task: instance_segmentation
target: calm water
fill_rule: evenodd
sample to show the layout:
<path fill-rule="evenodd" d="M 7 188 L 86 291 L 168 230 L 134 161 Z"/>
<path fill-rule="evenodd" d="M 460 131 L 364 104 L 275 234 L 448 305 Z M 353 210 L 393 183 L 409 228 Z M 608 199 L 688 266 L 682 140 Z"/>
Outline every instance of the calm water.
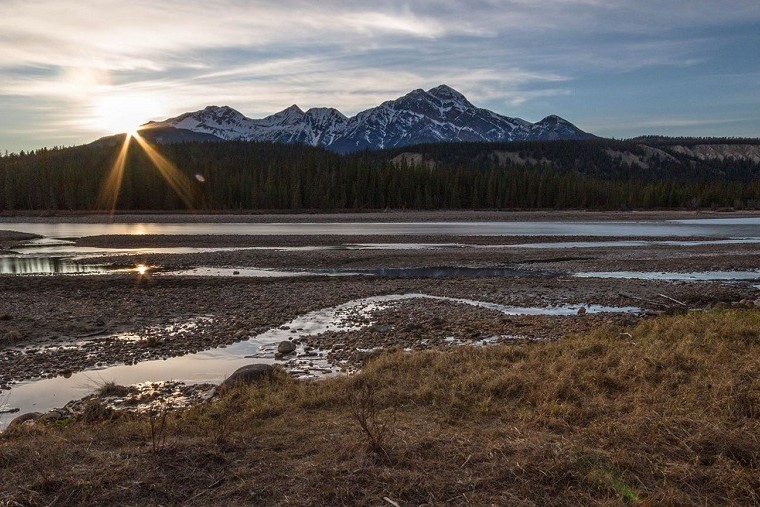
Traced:
<path fill-rule="evenodd" d="M 291 271 L 286 270 L 264 269 L 242 267 L 237 268 L 198 267 L 193 269 L 169 271 L 161 274 L 175 276 L 208 276 L 227 277 L 236 276 L 241 277 L 270 278 L 314 276 L 366 276 L 408 278 L 460 278 L 536 276 L 543 276 L 557 273 L 532 270 L 519 270 L 507 268 L 434 267 L 388 268 L 363 269 L 337 268 Z"/>
<path fill-rule="evenodd" d="M 84 264 L 66 258 L 48 257 L 24 257 L 10 256 L 8 257 L 0 257 L 0 274 L 26 275 L 55 274 L 65 275 L 86 274 L 104 274 L 110 271 L 107 267 L 93 264 Z"/>
<path fill-rule="evenodd" d="M 706 282 L 713 281 L 760 281 L 760 271 L 757 270 L 753 271 L 716 271 L 694 272 L 649 272 L 627 271 L 603 272 L 580 272 L 571 275 L 580 278 L 599 278 L 622 279 L 657 280 Z"/>
<path fill-rule="evenodd" d="M 760 218 L 718 219 L 626 222 L 601 221 L 597 222 L 546 221 L 516 222 L 431 222 L 397 223 L 283 223 L 254 224 L 248 223 L 144 223 L 140 224 L 106 223 L 83 224 L 77 223 L 22 223 L 0 222 L 0 228 L 36 234 L 52 238 L 69 238 L 99 235 L 129 235 L 152 234 L 175 235 L 438 235 L 461 236 L 485 235 L 506 236 L 581 236 L 604 237 L 620 236 L 627 237 L 672 237 L 755 238 L 760 237 Z"/>

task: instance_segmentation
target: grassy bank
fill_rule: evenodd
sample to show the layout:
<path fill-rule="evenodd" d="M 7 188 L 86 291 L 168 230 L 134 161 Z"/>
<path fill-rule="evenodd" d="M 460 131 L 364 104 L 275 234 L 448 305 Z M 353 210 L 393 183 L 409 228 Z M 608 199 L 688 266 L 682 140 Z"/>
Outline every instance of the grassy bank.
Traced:
<path fill-rule="evenodd" d="M 390 353 L 373 360 L 360 375 L 314 383 L 284 380 L 232 392 L 217 402 L 168 416 L 116 417 L 94 405 L 83 420 L 19 428 L 0 437 L 0 505 L 160 504 L 165 505 L 247 504 L 308 505 L 588 505 L 760 505 L 760 310 L 700 313 L 658 318 L 629 329 L 608 329 L 551 343 L 456 349 L 448 352 Z"/>

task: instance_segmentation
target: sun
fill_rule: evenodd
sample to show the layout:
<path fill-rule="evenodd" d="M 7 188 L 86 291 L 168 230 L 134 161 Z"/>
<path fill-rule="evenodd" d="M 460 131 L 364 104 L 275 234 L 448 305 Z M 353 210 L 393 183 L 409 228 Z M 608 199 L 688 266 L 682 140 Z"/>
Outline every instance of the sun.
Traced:
<path fill-rule="evenodd" d="M 110 134 L 116 134 L 123 133 L 134 134 L 140 126 L 150 119 L 162 115 L 164 108 L 160 101 L 153 97 L 136 94 L 122 94 L 102 97 L 99 101 L 96 111 L 96 119 L 99 128 L 103 129 Z"/>

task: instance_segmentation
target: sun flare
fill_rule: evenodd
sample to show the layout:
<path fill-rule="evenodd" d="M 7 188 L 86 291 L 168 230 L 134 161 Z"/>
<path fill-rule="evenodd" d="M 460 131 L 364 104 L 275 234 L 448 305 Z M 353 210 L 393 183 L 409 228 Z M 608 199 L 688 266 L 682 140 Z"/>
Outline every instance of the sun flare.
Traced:
<path fill-rule="evenodd" d="M 99 101 L 96 112 L 96 117 L 99 128 L 106 130 L 110 134 L 126 133 L 134 136 L 139 127 L 153 117 L 161 116 L 165 110 L 162 104 L 155 98 L 143 95 L 128 94 L 124 95 L 115 95 L 104 97 Z"/>

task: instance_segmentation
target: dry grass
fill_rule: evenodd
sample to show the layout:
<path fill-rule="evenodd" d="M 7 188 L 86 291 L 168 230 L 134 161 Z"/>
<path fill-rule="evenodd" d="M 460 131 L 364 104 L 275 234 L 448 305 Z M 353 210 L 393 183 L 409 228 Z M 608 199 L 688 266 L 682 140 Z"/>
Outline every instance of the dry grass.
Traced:
<path fill-rule="evenodd" d="M 0 329 L 0 345 L 11 346 L 23 341 L 24 337 L 17 329 L 9 329 L 4 331 Z"/>
<path fill-rule="evenodd" d="M 119 385 L 112 381 L 105 381 L 98 386 L 96 390 L 97 395 L 102 398 L 105 397 L 124 397 L 137 391 L 134 387 Z"/>
<path fill-rule="evenodd" d="M 703 313 L 659 318 L 625 330 L 607 329 L 553 343 L 458 349 L 445 352 L 390 353 L 373 360 L 358 376 L 311 383 L 287 380 L 234 391 L 217 402 L 167 417 L 163 446 L 154 447 L 149 418 L 128 418 L 19 430 L 0 439 L 0 505 L 166 504 L 382 505 L 384 496 L 402 505 L 760 505 L 760 310 Z M 359 421 L 363 409 L 368 428 L 383 429 L 381 461 L 372 456 L 373 442 Z"/>

